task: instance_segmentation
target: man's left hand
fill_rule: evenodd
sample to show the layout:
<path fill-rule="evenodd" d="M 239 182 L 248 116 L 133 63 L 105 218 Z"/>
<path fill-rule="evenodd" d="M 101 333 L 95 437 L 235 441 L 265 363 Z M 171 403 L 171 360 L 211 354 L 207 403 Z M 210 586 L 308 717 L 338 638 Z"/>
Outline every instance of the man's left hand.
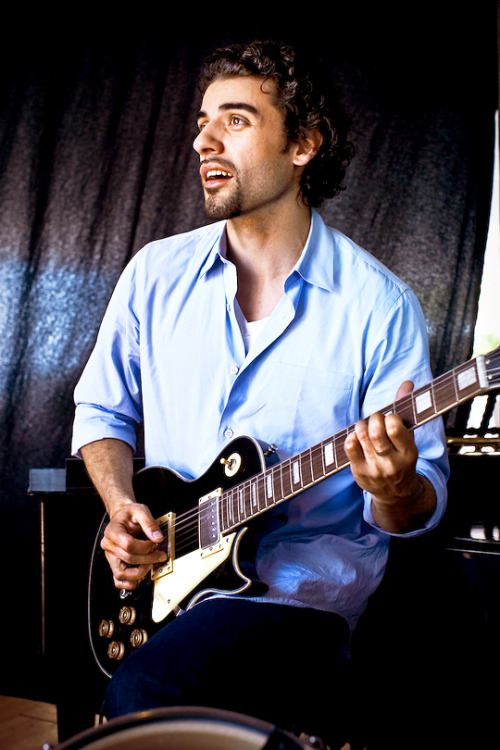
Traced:
<path fill-rule="evenodd" d="M 350 462 L 353 475 L 358 485 L 372 495 L 372 513 L 375 520 L 385 530 L 395 533 L 403 533 L 413 527 L 416 519 L 431 513 L 435 506 L 436 499 L 433 487 L 424 477 L 416 472 L 418 453 L 413 434 L 404 424 L 399 415 L 392 413 L 385 416 L 378 412 L 367 419 L 359 420 L 355 426 L 355 431 L 348 436 L 345 442 L 345 451 Z M 400 399 L 412 391 L 414 384 L 406 380 L 397 391 L 396 400 Z"/>

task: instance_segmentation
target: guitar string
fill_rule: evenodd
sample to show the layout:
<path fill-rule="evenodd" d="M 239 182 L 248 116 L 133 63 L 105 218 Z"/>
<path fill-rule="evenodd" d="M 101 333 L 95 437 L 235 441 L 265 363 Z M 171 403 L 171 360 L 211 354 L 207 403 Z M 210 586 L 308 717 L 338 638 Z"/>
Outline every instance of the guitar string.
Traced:
<path fill-rule="evenodd" d="M 175 526 L 181 530 L 187 525 L 193 527 L 196 531 L 199 518 L 202 514 L 203 509 L 197 508 L 180 515 L 176 521 Z M 408 396 L 398 401 L 398 413 L 404 410 L 405 406 L 413 408 L 414 394 L 409 394 Z M 234 506 L 234 488 L 228 491 L 222 496 L 221 500 L 226 500 L 226 505 L 228 501 Z M 309 451 L 311 454 L 311 459 L 313 468 L 312 473 L 314 476 L 314 466 L 318 466 L 314 462 L 314 453 L 320 451 L 322 446 L 313 446 Z M 279 470 L 283 476 L 283 471 L 284 465 L 290 462 L 290 459 L 269 470 L 273 475 Z M 346 428 L 332 439 L 338 443 L 339 437 L 344 440 L 351 428 Z M 438 390 L 445 391 L 448 385 L 442 381 L 435 383 L 434 392 Z M 265 503 L 264 507 L 259 507 L 259 510 L 264 510 L 273 505 L 277 501 L 275 500 L 269 504 Z M 230 514 L 235 518 L 236 522 L 241 520 L 239 512 Z M 251 480 L 248 481 L 239 485 L 240 490 L 247 485 L 250 486 Z M 394 410 L 390 407 L 388 407 L 381 413 L 388 413 Z M 303 486 L 307 486 L 314 481 L 312 478 L 311 482 L 301 483 Z M 449 380 L 453 378 L 453 374 L 451 376 L 445 379 Z M 192 519 L 188 520 L 191 514 Z M 283 493 L 286 498 L 287 493 Z M 279 497 L 279 501 L 283 498 Z M 425 391 L 426 387 L 422 390 Z M 414 393 L 418 394 L 418 391 Z M 301 454 L 302 457 L 305 454 Z"/>
<path fill-rule="evenodd" d="M 353 424 L 330 438 L 310 448 L 292 459 L 288 459 L 252 478 L 238 485 L 239 492 L 246 492 L 257 481 L 264 482 L 264 477 L 271 476 L 274 489 L 277 472 L 281 472 L 280 485 L 283 481 L 283 471 L 286 467 L 289 472 L 294 461 L 302 462 L 309 452 L 311 464 L 311 481 L 304 484 L 301 479 L 298 491 L 318 481 L 314 476 L 319 473 L 319 479 L 325 478 L 329 474 L 318 470 L 319 463 L 323 460 L 322 453 L 326 444 L 333 443 L 336 455 L 344 454 L 341 461 L 337 458 L 334 468 L 328 473 L 336 473 L 337 467 L 347 460 L 343 448 L 343 443 L 350 432 L 355 428 Z M 453 372 L 444 374 L 428 385 L 408 394 L 379 412 L 385 415 L 394 412 L 400 414 L 409 409 L 414 412 L 415 398 L 427 391 L 432 391 L 435 403 L 437 399 L 438 409 L 436 410 L 434 403 L 429 407 L 435 415 L 439 412 L 439 406 L 441 397 L 451 390 L 455 396 L 456 379 L 457 373 Z M 197 533 L 199 520 L 203 515 L 204 508 L 197 507 L 178 515 L 174 523 L 176 534 L 191 533 L 195 537 Z M 233 509 L 238 507 L 238 500 L 235 496 L 236 492 L 236 487 L 225 491 L 219 499 L 219 504 L 231 505 Z M 274 498 L 273 491 L 273 502 L 265 503 L 262 508 L 260 504 L 257 512 L 266 510 L 279 501 L 288 497 L 288 493 L 281 493 L 283 497 Z M 236 523 L 241 521 L 240 512 L 228 512 L 226 507 L 226 515 L 234 518 Z M 488 368 L 489 375 L 495 375 L 500 372 L 500 367 Z M 164 529 L 168 529 L 168 522 L 160 526 Z M 420 422 L 416 420 L 411 426 L 419 426 Z M 458 404 L 461 400 L 453 402 Z M 244 521 L 250 516 L 246 515 Z"/>
<path fill-rule="evenodd" d="M 189 516 L 191 513 L 193 519 L 191 523 L 195 524 L 200 516 L 200 508 L 195 509 L 179 516 L 175 525 L 182 529 L 181 522 L 182 521 L 189 523 Z M 314 475 L 319 472 L 314 472 L 314 466 L 317 470 L 317 464 L 315 464 L 315 454 L 322 450 L 322 446 L 313 446 L 309 451 L 311 455 L 310 458 L 312 462 L 312 475 L 311 482 L 301 482 L 302 486 L 306 486 L 314 481 Z M 404 410 L 405 406 L 413 408 L 413 401 L 412 394 L 408 394 L 410 395 L 398 401 L 399 408 L 398 413 Z M 278 469 L 283 475 L 283 469 L 286 464 L 291 462 L 288 459 L 272 469 L 271 473 L 275 474 Z M 338 442 L 340 437 L 341 440 L 345 440 L 350 428 L 346 428 L 333 439 Z M 230 491 L 226 492 L 226 499 L 229 499 L 232 503 L 234 500 L 234 491 L 233 487 Z M 237 486 L 244 491 L 249 483 L 247 482 Z M 387 406 L 386 409 L 383 413 L 388 413 L 394 410 Z M 239 514 L 233 514 L 230 515 L 236 515 L 238 520 L 240 520 Z M 267 503 L 264 507 L 258 509 L 264 509 L 267 507 Z M 441 390 L 443 390 L 442 384 L 438 384 L 441 386 Z M 320 471 L 320 477 L 323 475 Z"/>

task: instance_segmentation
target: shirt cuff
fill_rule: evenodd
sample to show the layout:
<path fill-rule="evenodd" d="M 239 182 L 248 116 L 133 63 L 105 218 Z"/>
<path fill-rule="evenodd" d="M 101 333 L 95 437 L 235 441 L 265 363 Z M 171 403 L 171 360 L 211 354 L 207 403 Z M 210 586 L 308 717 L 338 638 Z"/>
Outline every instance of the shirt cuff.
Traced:
<path fill-rule="evenodd" d="M 393 537 L 411 537 L 421 535 L 436 528 L 445 513 L 447 496 L 446 487 L 446 479 L 435 472 L 427 472 L 419 469 L 418 473 L 425 477 L 430 481 L 434 488 L 436 493 L 436 506 L 432 514 L 425 522 L 422 526 L 409 532 L 399 534 L 387 531 L 379 526 L 374 520 L 371 507 L 372 505 L 372 494 L 363 490 L 364 502 L 363 518 L 367 523 L 381 532 Z"/>
<path fill-rule="evenodd" d="M 97 408 L 86 405 L 80 405 L 76 407 L 71 446 L 71 455 L 81 458 L 81 448 L 90 443 L 107 438 L 120 440 L 130 445 L 134 452 L 137 446 L 136 425 L 132 419 L 110 412 L 105 412 Z"/>

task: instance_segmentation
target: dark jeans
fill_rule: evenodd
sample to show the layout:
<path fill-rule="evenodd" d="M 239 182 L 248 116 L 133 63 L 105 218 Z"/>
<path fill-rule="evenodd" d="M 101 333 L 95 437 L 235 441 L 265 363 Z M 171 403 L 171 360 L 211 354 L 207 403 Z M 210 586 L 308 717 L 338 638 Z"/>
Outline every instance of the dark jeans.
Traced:
<path fill-rule="evenodd" d="M 325 740 L 343 720 L 341 704 L 346 691 L 345 674 L 349 663 L 348 648 L 349 634 L 346 622 L 337 615 L 313 610 L 234 599 L 211 599 L 197 605 L 171 622 L 126 660 L 115 673 L 106 692 L 105 715 L 109 718 L 148 709 L 186 705 L 218 708 L 237 712 L 267 721 L 284 730 L 318 735 Z"/>

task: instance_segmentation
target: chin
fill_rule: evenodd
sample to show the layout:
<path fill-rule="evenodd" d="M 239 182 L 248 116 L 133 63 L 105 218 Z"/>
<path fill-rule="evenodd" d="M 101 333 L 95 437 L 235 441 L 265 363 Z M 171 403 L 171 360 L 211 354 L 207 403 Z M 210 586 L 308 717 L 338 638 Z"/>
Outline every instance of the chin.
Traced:
<path fill-rule="evenodd" d="M 212 198 L 208 197 L 205 202 L 205 211 L 208 217 L 215 220 L 228 220 L 234 218 L 236 218 L 241 215 L 242 211 L 239 201 L 226 201 L 222 202 L 214 200 Z"/>

